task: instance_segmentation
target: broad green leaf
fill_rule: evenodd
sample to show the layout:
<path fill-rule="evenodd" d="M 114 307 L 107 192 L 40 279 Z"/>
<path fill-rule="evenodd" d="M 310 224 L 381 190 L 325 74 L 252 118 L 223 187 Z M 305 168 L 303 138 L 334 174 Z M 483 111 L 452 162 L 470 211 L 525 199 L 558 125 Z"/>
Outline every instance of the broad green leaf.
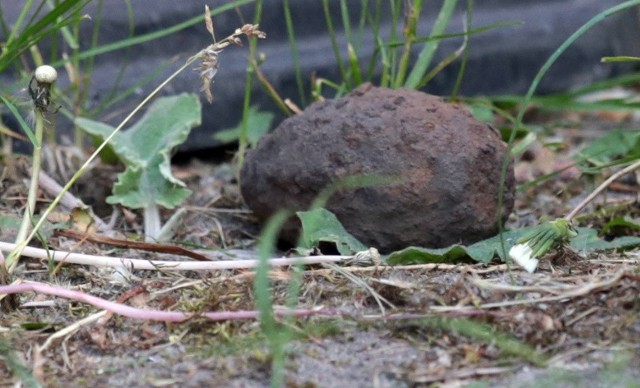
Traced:
<path fill-rule="evenodd" d="M 302 243 L 304 248 L 309 248 L 316 245 L 320 242 L 330 242 L 335 244 L 341 255 L 348 255 L 368 249 L 367 247 L 346 231 L 335 215 L 326 209 L 320 208 L 315 209 L 296 213 L 302 224 Z"/>
<path fill-rule="evenodd" d="M 640 230 L 640 224 L 636 221 L 627 216 L 619 216 L 621 217 L 616 217 L 605 224 L 600 230 L 601 234 L 613 234 L 620 235 L 619 231 L 622 229 L 629 230 L 633 230 L 637 231 Z"/>
<path fill-rule="evenodd" d="M 184 142 L 193 127 L 201 124 L 201 106 L 198 96 L 191 94 L 183 94 L 176 96 L 159 98 L 149 108 L 140 120 L 127 130 L 116 134 L 110 143 L 117 155 L 126 164 L 126 170 L 118 176 L 118 181 L 114 187 L 113 194 L 106 201 L 112 204 L 118 203 L 130 208 L 144 208 L 153 203 L 169 208 L 179 205 L 191 193 L 182 182 L 172 175 L 170 167 L 170 158 L 172 149 Z M 102 123 L 78 117 L 74 123 L 89 133 L 104 138 L 111 134 L 115 128 Z"/>
<path fill-rule="evenodd" d="M 410 247 L 392 253 L 386 257 L 386 262 L 391 265 L 402 264 L 445 263 L 455 263 L 467 258 L 486 263 L 497 257 L 504 261 L 501 239 L 499 235 L 467 246 L 459 245 L 435 249 L 416 247 Z M 302 224 L 302 239 L 301 244 L 305 249 L 315 246 L 320 242 L 328 242 L 335 243 L 339 252 L 345 256 L 365 249 L 367 247 L 346 231 L 334 214 L 324 208 L 318 208 L 309 211 L 296 213 Z M 578 236 L 572 237 L 568 236 L 571 248 L 580 252 L 604 251 L 618 249 L 629 249 L 640 246 L 640 237 L 626 236 L 607 241 L 599 237 L 596 229 L 583 227 L 574 229 Z M 503 232 L 504 248 L 506 252 L 521 239 L 539 229 L 538 226 Z"/>
<path fill-rule="evenodd" d="M 616 238 L 610 241 L 598 237 L 598 231 L 590 228 L 577 228 L 578 236 L 571 240 L 570 244 L 573 249 L 580 252 L 605 251 L 619 249 L 630 249 L 640 246 L 640 237 L 630 236 L 624 236 Z"/>
<path fill-rule="evenodd" d="M 620 162 L 628 161 L 636 158 L 640 156 L 640 131 L 626 131 L 617 130 L 609 132 L 605 135 L 595 140 L 581 151 L 574 159 L 583 165 L 583 170 L 589 171 Z"/>
<path fill-rule="evenodd" d="M 267 133 L 274 118 L 274 114 L 270 112 L 261 111 L 260 112 L 256 106 L 251 106 L 248 113 L 247 132 L 247 140 L 252 147 L 255 147 L 262 136 Z M 236 127 L 222 130 L 213 135 L 214 139 L 223 143 L 229 143 L 237 141 L 240 137 L 242 124 L 240 124 Z"/>
<path fill-rule="evenodd" d="M 11 215 L 0 215 L 0 237 L 6 239 L 11 238 L 15 238 L 19 229 L 21 222 L 21 218 Z"/>
<path fill-rule="evenodd" d="M 492 124 L 495 122 L 494 112 L 487 104 L 477 103 L 472 103 L 467 105 L 473 116 L 476 120 L 487 123 Z"/>
<path fill-rule="evenodd" d="M 476 261 L 487 263 L 497 256 L 503 259 L 500 237 L 499 235 L 468 246 L 456 245 L 444 248 L 434 249 L 415 247 L 409 247 L 399 251 L 390 254 L 387 258 L 387 263 L 392 264 L 409 264 L 432 263 L 454 263 L 464 258 L 468 257 Z M 504 232 L 505 250 L 508 252 L 518 239 L 527 232 L 530 228 L 526 228 L 513 231 Z"/>
<path fill-rule="evenodd" d="M 454 263 L 463 258 L 468 257 L 479 262 L 488 262 L 497 257 L 504 261 L 500 239 L 500 235 L 481 241 L 466 247 L 461 245 L 455 245 L 446 248 L 434 249 L 411 247 L 392 253 L 386 258 L 387 264 Z M 611 241 L 607 241 L 599 237 L 595 229 L 582 227 L 576 229 L 578 235 L 570 240 L 571 249 L 582 252 L 604 251 L 618 249 L 629 249 L 640 246 L 640 237 L 626 236 L 617 238 Z M 508 251 L 521 238 L 534 229 L 533 227 L 504 232 L 505 251 Z"/>

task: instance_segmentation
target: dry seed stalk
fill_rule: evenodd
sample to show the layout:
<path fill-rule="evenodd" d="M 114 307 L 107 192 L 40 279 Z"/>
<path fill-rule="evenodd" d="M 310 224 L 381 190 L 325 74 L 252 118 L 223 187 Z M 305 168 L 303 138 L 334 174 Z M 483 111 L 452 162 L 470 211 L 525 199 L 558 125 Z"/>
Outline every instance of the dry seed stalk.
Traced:
<path fill-rule="evenodd" d="M 5 264 L 10 275 L 14 270 L 23 251 L 47 218 L 73 184 L 85 173 L 91 163 L 96 159 L 99 154 L 132 117 L 164 87 L 185 69 L 199 59 L 202 59 L 200 74 L 203 91 L 207 99 L 211 102 L 213 98 L 210 87 L 218 67 L 218 55 L 225 48 L 231 44 L 241 45 L 240 36 L 266 38 L 266 34 L 258 29 L 258 25 L 247 24 L 236 30 L 229 36 L 219 42 L 215 42 L 215 37 L 213 33 L 213 24 L 210 14 L 209 7 L 205 5 L 205 23 L 207 30 L 211 33 L 214 43 L 188 59 L 185 64 L 178 69 L 150 93 L 142 102 L 138 104 L 100 145 L 96 149 L 65 185 L 34 226 L 30 234 L 16 245 L 7 259 Z"/>
<path fill-rule="evenodd" d="M 213 24 L 208 6 L 205 5 L 205 24 L 207 29 L 211 35 L 214 43 L 201 51 L 196 57 L 201 57 L 202 61 L 199 68 L 201 84 L 201 90 L 205 95 L 209 103 L 212 103 L 213 97 L 211 90 L 211 86 L 214 78 L 217 73 L 219 64 L 218 56 L 224 48 L 232 44 L 241 46 L 242 42 L 239 37 L 242 35 L 264 39 L 266 38 L 266 33 L 258 29 L 259 25 L 246 24 L 234 31 L 234 33 L 218 42 L 216 42 Z"/>

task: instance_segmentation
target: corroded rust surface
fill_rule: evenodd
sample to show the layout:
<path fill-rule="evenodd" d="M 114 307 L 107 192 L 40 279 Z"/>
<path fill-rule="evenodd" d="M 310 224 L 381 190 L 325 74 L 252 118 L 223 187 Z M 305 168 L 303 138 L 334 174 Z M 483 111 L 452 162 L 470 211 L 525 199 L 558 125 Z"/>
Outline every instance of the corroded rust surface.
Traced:
<path fill-rule="evenodd" d="M 256 148 L 248 154 L 241 175 L 241 188 L 244 199 L 259 218 L 265 219 L 279 209 L 305 210 L 324 188 L 353 176 L 388 177 L 387 183 L 339 190 L 331 197 L 326 207 L 336 214 L 348 231 L 365 243 L 386 252 L 411 246 L 442 247 L 457 243 L 472 243 L 491 236 L 497 232 L 499 179 L 506 147 L 495 130 L 486 124 L 477 121 L 463 106 L 445 103 L 441 98 L 412 90 L 378 88 L 365 84 L 344 98 L 313 104 L 300 115 L 287 119 L 273 132 L 262 139 Z M 510 165 L 505 185 L 504 218 L 512 211 L 514 197 L 514 175 Z M 296 225 L 291 221 L 284 230 L 285 239 L 296 240 Z"/>

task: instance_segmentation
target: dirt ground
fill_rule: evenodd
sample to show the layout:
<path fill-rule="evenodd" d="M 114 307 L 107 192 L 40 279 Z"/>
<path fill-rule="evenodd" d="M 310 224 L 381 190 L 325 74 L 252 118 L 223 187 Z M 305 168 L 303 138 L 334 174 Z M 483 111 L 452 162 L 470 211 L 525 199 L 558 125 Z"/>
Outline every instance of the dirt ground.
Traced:
<path fill-rule="evenodd" d="M 366 387 L 455 386 L 499 387 L 578 386 L 583 387 L 640 386 L 640 257 L 637 251 L 591 253 L 562 250 L 546 256 L 535 275 L 500 263 L 482 264 L 469 263 L 366 267 L 308 266 L 305 270 L 297 304 L 299 308 L 320 309 L 328 313 L 281 324 L 295 336 L 287 347 L 286 384 L 292 387 Z M 43 386 L 199 387 L 204 386 L 254 387 L 269 386 L 272 354 L 256 320 L 212 322 L 198 317 L 183 323 L 165 323 L 136 320 L 114 315 L 87 324 L 61 338 L 45 343 L 50 335 L 100 310 L 85 304 L 33 293 L 19 294 L 20 308 L 0 314 L 0 387 L 15 387 L 24 365 Z M 136 271 L 127 278 L 114 274 L 113 270 L 66 264 L 57 268 L 46 261 L 23 258 L 16 278 L 54 284 L 141 308 L 195 312 L 254 310 L 253 271 L 231 270 L 207 272 Z M 174 239 L 195 252 L 225 248 L 255 256 L 254 243 L 260 228 L 241 202 L 230 163 L 193 160 L 175 167 L 175 176 L 186 181 L 194 192 L 187 203 L 188 216 Z M 563 215 L 593 187 L 574 170 L 569 170 L 518 194 L 516 209 L 508 222 L 510 226 L 528 226 L 542 215 L 554 217 Z M 553 153 L 537 145 L 516 165 L 516 178 L 522 183 L 564 166 L 578 146 L 613 124 L 579 116 L 579 122 L 554 129 L 555 139 L 568 145 L 562 152 Z M 75 239 L 57 230 L 46 241 L 51 248 L 87 253 L 151 259 L 174 257 L 170 255 L 122 248 Z M 0 205 L 2 215 L 19 217 L 26 190 L 21 172 L 5 177 Z M 100 206 L 115 174 L 114 168 L 99 166 L 78 187 L 87 201 Z M 621 182 L 588 211 L 620 205 L 629 214 L 637 212 L 637 181 Z M 140 213 L 122 211 L 114 228 L 122 240 L 135 235 L 141 228 Z M 286 267 L 273 270 L 274 305 L 285 305 L 291 274 Z M 2 241 L 13 241 L 10 228 L 1 230 Z M 96 211 L 106 219 L 112 209 L 96 206 Z M 581 219 L 582 223 L 598 225 L 598 217 Z M 69 212 L 60 208 L 60 217 Z"/>

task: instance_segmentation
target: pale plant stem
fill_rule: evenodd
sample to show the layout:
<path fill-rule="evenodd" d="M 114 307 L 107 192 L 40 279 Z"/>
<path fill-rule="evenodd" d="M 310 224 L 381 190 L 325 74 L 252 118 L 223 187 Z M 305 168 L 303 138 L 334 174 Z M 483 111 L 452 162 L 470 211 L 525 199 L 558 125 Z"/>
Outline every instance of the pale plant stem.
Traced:
<path fill-rule="evenodd" d="M 161 223 L 159 209 L 158 205 L 153 201 L 144 208 L 143 216 L 144 220 L 144 224 L 145 242 L 156 242 L 161 229 Z"/>
<path fill-rule="evenodd" d="M 33 220 L 33 217 L 37 200 L 38 188 L 38 179 L 41 167 L 41 154 L 44 129 L 44 113 L 38 109 L 34 107 L 35 115 L 35 136 L 38 144 L 33 144 L 32 167 L 30 183 L 27 199 L 27 203 L 25 207 L 24 214 L 21 223 L 15 242 L 18 246 L 26 240 Z M 10 263 L 11 256 L 10 254 L 8 262 Z"/>
<path fill-rule="evenodd" d="M 44 212 L 27 238 L 19 243 L 11 252 L 7 258 L 6 264 L 9 273 L 11 274 L 17 265 L 20 256 L 27 245 L 33 238 L 48 216 L 58 204 L 64 195 L 71 187 L 86 171 L 90 165 L 113 138 L 143 106 L 147 104 L 158 92 L 184 70 L 202 56 L 202 51 L 187 60 L 185 64 L 177 70 L 150 93 L 141 103 L 137 105 L 113 131 L 103 141 L 99 146 L 76 172 Z"/>
<path fill-rule="evenodd" d="M 640 168 L 640 159 L 632 164 L 621 170 L 617 172 L 612 175 L 599 186 L 588 196 L 583 200 L 568 214 L 564 218 L 565 220 L 572 221 L 573 218 L 597 196 L 603 192 L 608 186 L 616 180 L 625 175 L 639 168 Z"/>

